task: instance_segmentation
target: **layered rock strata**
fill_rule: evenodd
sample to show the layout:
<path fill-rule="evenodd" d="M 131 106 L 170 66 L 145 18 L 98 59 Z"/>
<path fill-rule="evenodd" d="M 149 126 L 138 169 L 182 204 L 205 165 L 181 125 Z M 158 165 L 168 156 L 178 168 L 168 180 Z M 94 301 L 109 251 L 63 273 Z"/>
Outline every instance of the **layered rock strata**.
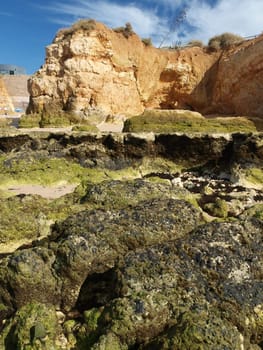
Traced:
<path fill-rule="evenodd" d="M 133 33 L 127 36 L 122 33 L 111 30 L 100 23 L 93 22 L 88 30 L 81 28 L 69 31 L 60 31 L 46 50 L 46 59 L 42 68 L 33 75 L 29 81 L 30 103 L 27 113 L 38 113 L 51 105 L 56 108 L 77 113 L 87 117 L 98 112 L 104 115 L 110 114 L 114 115 L 119 114 L 130 115 L 139 114 L 146 108 L 180 108 L 191 109 L 204 113 L 217 113 L 261 116 L 263 112 L 261 105 L 262 57 L 263 45 L 262 36 L 250 41 L 246 41 L 225 51 L 211 52 L 199 47 L 195 47 L 176 50 L 161 50 L 144 44 L 138 36 Z"/>

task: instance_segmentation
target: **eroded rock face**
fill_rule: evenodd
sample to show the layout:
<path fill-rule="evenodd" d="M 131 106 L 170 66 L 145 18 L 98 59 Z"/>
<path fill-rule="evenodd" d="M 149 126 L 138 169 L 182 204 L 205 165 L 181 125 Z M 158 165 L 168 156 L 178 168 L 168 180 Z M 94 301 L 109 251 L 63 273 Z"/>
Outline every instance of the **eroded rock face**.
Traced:
<path fill-rule="evenodd" d="M 216 77 L 214 81 L 214 85 L 212 99 L 212 104 L 214 109 L 220 112 L 225 113 L 261 116 L 263 113 L 262 102 L 261 84 L 263 76 L 263 61 L 262 59 L 263 45 L 262 35 L 260 37 L 252 41 L 250 41 L 223 53 L 218 63 L 218 68 Z"/>
<path fill-rule="evenodd" d="M 47 47 L 45 65 L 29 79 L 30 104 L 27 113 L 40 112 L 46 107 L 51 105 L 66 111 L 72 111 L 87 117 L 95 113 L 116 115 L 123 114 L 128 116 L 142 113 L 145 108 L 180 108 L 193 109 L 203 113 L 218 113 L 261 116 L 263 112 L 261 104 L 262 58 L 263 45 L 262 37 L 246 42 L 223 52 L 208 52 L 201 48 L 195 47 L 178 50 L 161 50 L 144 44 L 137 35 L 133 34 L 126 37 L 122 34 L 109 29 L 100 23 L 93 23 L 91 30 L 79 29 L 66 34 L 62 31 L 58 33 L 52 44 Z"/>
<path fill-rule="evenodd" d="M 28 112 L 38 112 L 42 110 L 44 105 L 50 103 L 57 104 L 60 108 L 77 112 L 86 112 L 91 111 L 95 108 L 107 114 L 122 114 L 129 115 L 140 114 L 147 107 L 173 108 L 182 106 L 191 105 L 191 96 L 205 77 L 206 72 L 212 67 L 219 54 L 209 54 L 197 47 L 180 51 L 159 50 L 153 47 L 146 47 L 137 35 L 133 34 L 127 38 L 121 33 L 117 33 L 97 22 L 94 30 L 87 32 L 79 30 L 70 35 L 64 36 L 63 33 L 58 34 L 53 43 L 47 47 L 45 64 L 29 81 L 29 89 L 31 97 Z M 207 99 L 206 92 L 202 85 L 198 97 L 198 105 L 205 104 Z"/>

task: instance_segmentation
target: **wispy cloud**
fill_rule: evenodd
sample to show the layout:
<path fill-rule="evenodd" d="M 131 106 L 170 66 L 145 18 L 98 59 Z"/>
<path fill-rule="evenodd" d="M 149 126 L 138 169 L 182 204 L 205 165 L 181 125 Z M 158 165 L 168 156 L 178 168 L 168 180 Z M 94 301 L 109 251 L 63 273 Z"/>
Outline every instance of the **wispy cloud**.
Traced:
<path fill-rule="evenodd" d="M 207 41 L 212 36 L 226 32 L 230 32 L 244 36 L 259 34 L 262 30 L 262 24 L 263 2 L 260 0 L 249 0 L 251 1 L 243 0 L 220 0 L 215 7 L 211 6 L 207 3 L 196 0 L 193 0 L 188 12 L 188 20 L 195 28 L 195 32 L 190 34 L 196 36 L 194 37 Z"/>
<path fill-rule="evenodd" d="M 1 11 L 0 12 L 0 16 L 6 16 L 10 17 L 14 15 L 13 14 L 9 12 Z"/>
<path fill-rule="evenodd" d="M 66 2 L 58 2 L 51 6 L 45 8 L 53 12 L 54 15 L 59 13 L 59 16 L 54 16 L 52 20 L 61 23 L 61 15 L 65 16 L 63 22 L 72 22 L 80 18 L 92 18 L 102 22 L 113 28 L 124 25 L 125 23 L 130 22 L 136 32 L 142 36 L 154 36 L 165 30 L 165 24 L 160 16 L 158 16 L 154 8 L 150 8 L 146 9 L 132 4 L 122 5 L 107 1 L 97 1 L 88 3 L 82 0 L 75 0 L 77 1 Z"/>
<path fill-rule="evenodd" d="M 124 25 L 126 22 L 130 22 L 137 33 L 142 37 L 152 37 L 157 45 L 168 31 L 171 29 L 171 21 L 175 20 L 178 13 L 182 7 L 187 6 L 187 15 L 186 20 L 175 28 L 167 38 L 166 44 L 179 40 L 188 41 L 192 39 L 200 39 L 205 42 L 213 36 L 225 32 L 232 32 L 243 36 L 247 36 L 260 33 L 262 29 L 263 0 L 257 0 L 165 0 L 123 1 L 117 0 L 113 1 L 107 0 L 88 1 L 82 0 L 59 0 L 51 6 L 44 8 L 52 13 L 52 21 L 62 25 L 68 25 L 80 18 L 91 18 L 100 21 L 113 28 Z"/>

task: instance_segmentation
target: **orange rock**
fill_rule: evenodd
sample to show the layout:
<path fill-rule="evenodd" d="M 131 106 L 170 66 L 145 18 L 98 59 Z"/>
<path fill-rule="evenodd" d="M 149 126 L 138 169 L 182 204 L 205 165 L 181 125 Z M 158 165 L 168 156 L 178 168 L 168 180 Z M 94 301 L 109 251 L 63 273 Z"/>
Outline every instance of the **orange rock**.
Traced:
<path fill-rule="evenodd" d="M 127 37 L 108 28 L 102 24 L 95 22 L 92 30 L 86 31 L 80 28 L 66 35 L 63 31 L 58 33 L 52 44 L 46 48 L 46 61 L 42 68 L 33 75 L 29 81 L 29 90 L 31 97 L 28 112 L 38 112 L 42 110 L 45 104 L 54 104 L 62 109 L 89 116 L 95 109 L 106 115 L 133 115 L 142 113 L 145 108 L 162 108 L 167 109 L 182 108 L 195 110 L 204 113 L 224 113 L 248 115 L 261 115 L 263 107 L 261 103 L 261 85 L 263 74 L 263 42 L 262 37 L 241 44 L 226 51 L 211 52 L 199 47 L 194 47 L 177 50 L 159 49 L 150 46 L 146 46 L 135 33 Z"/>

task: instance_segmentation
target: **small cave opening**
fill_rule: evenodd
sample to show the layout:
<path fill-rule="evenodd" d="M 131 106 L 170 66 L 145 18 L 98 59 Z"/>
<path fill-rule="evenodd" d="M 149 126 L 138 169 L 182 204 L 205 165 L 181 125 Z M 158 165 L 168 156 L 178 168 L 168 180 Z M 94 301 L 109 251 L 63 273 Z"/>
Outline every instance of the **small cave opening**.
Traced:
<path fill-rule="evenodd" d="M 94 273 L 87 277 L 80 290 L 77 302 L 75 307 L 81 312 L 88 309 L 102 306 L 106 304 L 110 301 L 118 297 L 119 295 L 118 281 L 116 272 L 113 268 L 102 273 Z"/>

